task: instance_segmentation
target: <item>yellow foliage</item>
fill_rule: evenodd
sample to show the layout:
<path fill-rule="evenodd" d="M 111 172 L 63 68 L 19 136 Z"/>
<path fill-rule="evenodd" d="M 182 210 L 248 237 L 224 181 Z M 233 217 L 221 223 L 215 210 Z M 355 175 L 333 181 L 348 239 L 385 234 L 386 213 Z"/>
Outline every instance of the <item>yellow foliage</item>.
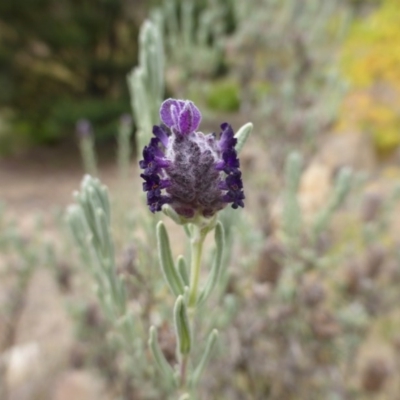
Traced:
<path fill-rule="evenodd" d="M 345 99 L 337 128 L 341 130 L 361 130 L 370 134 L 378 152 L 387 153 L 400 146 L 400 0 L 384 0 L 382 5 L 377 11 L 366 18 L 355 22 L 352 28 L 348 39 L 344 46 L 342 54 L 342 70 L 353 86 L 353 90 Z"/>

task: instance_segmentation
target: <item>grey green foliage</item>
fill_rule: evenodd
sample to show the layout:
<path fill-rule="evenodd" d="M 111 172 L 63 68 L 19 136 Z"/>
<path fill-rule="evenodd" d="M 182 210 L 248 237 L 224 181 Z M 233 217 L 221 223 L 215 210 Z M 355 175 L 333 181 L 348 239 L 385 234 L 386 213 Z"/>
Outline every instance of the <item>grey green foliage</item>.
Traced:
<path fill-rule="evenodd" d="M 218 222 L 215 228 L 215 235 L 214 239 L 216 244 L 216 251 L 214 257 L 214 261 L 212 267 L 205 285 L 200 294 L 199 299 L 200 304 L 206 301 L 209 296 L 218 282 L 220 277 L 223 256 L 224 248 L 224 231 L 222 223 Z"/>
<path fill-rule="evenodd" d="M 147 144 L 152 133 L 152 129 L 153 125 L 157 124 L 159 119 L 158 112 L 159 107 L 163 99 L 164 93 L 164 46 L 162 38 L 163 26 L 163 21 L 161 15 L 155 10 L 151 20 L 145 21 L 141 28 L 139 38 L 139 65 L 132 70 L 128 76 L 128 85 L 131 96 L 131 104 L 135 122 L 138 128 L 137 139 L 137 149 L 142 149 Z"/>
<path fill-rule="evenodd" d="M 142 335 L 137 320 L 129 310 L 127 302 L 125 283 L 117 274 L 114 251 L 114 245 L 110 229 L 111 219 L 110 205 L 107 190 L 99 180 L 86 175 L 82 182 L 80 191 L 75 194 L 76 204 L 71 206 L 68 210 L 67 216 L 73 236 L 80 251 L 83 263 L 90 269 L 97 284 L 97 294 L 104 312 L 120 334 L 129 349 Z M 205 346 L 205 352 L 194 372 L 193 378 L 186 378 L 187 359 L 190 354 L 192 346 L 192 335 L 191 331 L 197 300 L 194 305 L 195 309 L 188 309 L 189 293 L 192 289 L 191 285 L 198 285 L 199 281 L 188 276 L 199 272 L 201 260 L 201 246 L 206 234 L 214 228 L 204 225 L 200 227 L 194 226 L 189 227 L 193 251 L 190 272 L 183 257 L 179 257 L 176 266 L 173 260 L 167 231 L 163 223 L 159 222 L 157 226 L 157 239 L 161 269 L 172 292 L 177 298 L 175 302 L 174 313 L 174 322 L 177 338 L 177 351 L 180 356 L 180 362 L 184 363 L 181 367 L 180 385 L 187 390 L 194 390 L 194 384 L 198 382 L 209 358 L 217 336 L 216 330 L 213 331 Z M 218 283 L 224 244 L 222 223 L 218 222 L 215 228 L 216 251 L 214 264 L 207 282 L 198 300 L 204 302 Z M 158 343 L 156 328 L 151 327 L 150 332 L 149 345 L 155 361 L 156 365 L 164 377 L 167 386 L 176 385 L 176 381 L 171 367 L 166 360 Z M 142 357 L 139 352 L 136 357 Z M 184 285 L 190 286 L 185 290 Z M 141 376 L 138 370 L 137 377 Z"/>
<path fill-rule="evenodd" d="M 174 379 L 173 370 L 167 361 L 159 346 L 157 332 L 156 328 L 153 325 L 150 329 L 148 344 L 154 359 L 157 364 L 157 366 L 166 380 L 167 380 L 170 385 L 174 384 Z"/>
<path fill-rule="evenodd" d="M 82 160 L 85 173 L 89 174 L 93 176 L 97 176 L 98 174 L 97 159 L 95 149 L 95 144 L 93 135 L 88 135 L 79 139 L 79 146 Z"/>
<path fill-rule="evenodd" d="M 316 138 L 329 129 L 336 119 L 342 99 L 347 89 L 347 84 L 341 76 L 337 60 L 340 45 L 343 41 L 351 19 L 352 10 L 347 1 L 337 1 L 255 0 L 234 2 L 233 7 L 236 25 L 235 31 L 229 40 L 228 64 L 240 83 L 242 111 L 252 112 L 263 121 L 263 129 L 259 133 L 264 139 L 270 151 L 273 167 L 280 169 L 288 153 L 302 146 L 301 152 L 306 156 L 315 151 Z"/>
<path fill-rule="evenodd" d="M 247 140 L 253 130 L 253 124 L 251 123 L 247 123 L 244 125 L 236 132 L 235 137 L 237 139 L 237 143 L 235 147 L 236 152 L 239 154 Z"/>
<path fill-rule="evenodd" d="M 196 386 L 198 383 L 204 370 L 205 369 L 210 358 L 215 345 L 218 338 L 218 332 L 215 328 L 210 334 L 207 340 L 206 348 L 200 361 L 193 373 L 191 379 L 190 384 L 194 386 Z"/>
<path fill-rule="evenodd" d="M 113 321 L 126 316 L 126 294 L 123 280 L 117 275 L 116 268 L 113 240 L 111 236 L 110 227 L 111 220 L 109 199 L 106 187 L 101 184 L 99 180 L 85 175 L 81 185 L 81 191 L 76 193 L 75 197 L 77 204 L 70 207 L 68 211 L 68 220 L 74 237 L 81 253 L 82 259 L 90 267 L 98 285 L 98 295 L 107 316 Z M 125 338 L 129 340 L 133 338 Z"/>
<path fill-rule="evenodd" d="M 167 282 L 173 294 L 176 296 L 182 295 L 184 292 L 184 284 L 183 280 L 175 267 L 174 262 L 172 256 L 168 234 L 164 224 L 160 221 L 157 226 L 157 241 L 159 254 L 159 258 L 162 271 Z"/>
<path fill-rule="evenodd" d="M 163 222 L 157 222 L 156 233 L 160 271 L 176 300 L 173 313 L 173 324 L 176 331 L 178 364 L 175 372 L 166 359 L 160 346 L 156 328 L 151 326 L 148 343 L 157 368 L 163 378 L 164 386 L 170 391 L 181 390 L 189 397 L 197 391 L 196 387 L 210 357 L 217 338 L 217 330 L 213 330 L 204 346 L 205 351 L 198 362 L 194 358 L 193 350 L 198 351 L 201 345 L 195 337 L 198 333 L 192 332 L 199 305 L 204 303 L 220 284 L 224 260 L 224 232 L 223 225 L 215 219 L 199 218 L 190 224 L 166 205 L 162 211 L 176 223 L 183 226 L 190 244 L 190 257 L 187 263 L 185 256 L 179 256 L 176 263 L 173 259 L 169 236 Z M 111 232 L 110 204 L 106 188 L 96 179 L 86 175 L 82 183 L 80 192 L 75 194 L 77 204 L 69 208 L 68 217 L 73 234 L 80 249 L 83 262 L 89 266 L 97 283 L 97 293 L 104 312 L 121 335 L 126 347 L 132 349 L 131 363 L 143 358 L 143 335 L 142 322 L 128 309 L 125 282 L 116 272 L 115 250 Z M 163 81 L 159 75 L 162 71 L 161 48 L 160 26 L 147 20 L 141 32 L 140 41 L 141 48 L 140 65 L 130 75 L 128 79 L 133 100 L 132 104 L 137 125 L 141 131 L 139 135 L 139 146 L 148 141 L 152 126 L 159 118 L 152 110 L 152 105 L 159 105 L 163 90 Z M 204 241 L 208 233 L 215 229 L 216 250 L 213 254 L 212 268 L 204 285 L 201 289 L 200 274 Z M 119 168 L 126 178 L 129 152 L 126 148 L 129 137 L 128 126 L 121 125 L 119 136 Z M 235 136 L 238 140 L 237 152 L 241 150 L 252 130 L 252 124 L 248 123 L 239 130 Z M 233 245 L 232 230 L 235 219 L 230 212 L 224 219 L 230 233 L 229 246 Z M 149 236 L 153 235 L 154 220 L 145 220 L 143 227 Z M 136 379 L 140 378 L 148 369 L 144 366 L 133 374 Z M 132 347 L 133 342 L 140 347 Z"/>
<path fill-rule="evenodd" d="M 179 295 L 175 303 L 174 312 L 174 323 L 177 337 L 178 341 L 178 350 L 180 355 L 185 356 L 190 353 L 192 340 L 191 335 L 191 331 L 188 319 L 187 309 L 184 298 Z"/>
<path fill-rule="evenodd" d="M 166 31 L 166 51 L 168 55 L 168 63 L 176 68 L 180 69 L 187 79 L 196 75 L 200 77 L 209 76 L 213 76 L 222 60 L 223 50 L 221 39 L 226 31 L 227 15 L 229 11 L 231 1 L 212 0 L 208 0 L 202 4 L 195 0 L 182 1 L 176 0 L 168 0 L 163 2 L 161 10 L 164 18 Z"/>

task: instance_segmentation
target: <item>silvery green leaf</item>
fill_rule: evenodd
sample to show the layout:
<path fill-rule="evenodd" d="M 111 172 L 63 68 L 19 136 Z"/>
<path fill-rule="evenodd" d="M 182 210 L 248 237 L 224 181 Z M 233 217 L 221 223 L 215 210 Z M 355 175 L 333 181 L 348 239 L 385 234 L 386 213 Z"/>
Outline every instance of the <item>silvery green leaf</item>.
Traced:
<path fill-rule="evenodd" d="M 77 243 L 80 247 L 86 243 L 87 237 L 89 233 L 87 227 L 87 225 L 80 207 L 76 205 L 70 205 L 67 210 L 67 220 L 71 228 L 72 233 Z"/>
<path fill-rule="evenodd" d="M 139 43 L 140 47 L 139 52 L 139 65 L 144 68 L 148 68 L 147 57 L 147 49 L 150 44 L 151 46 L 151 40 L 153 25 L 151 21 L 147 20 L 146 21 L 145 20 L 141 26 L 141 27 L 139 35 Z"/>
<path fill-rule="evenodd" d="M 152 125 L 156 124 L 159 118 L 158 111 L 158 107 L 162 100 L 164 92 L 164 51 L 162 33 L 163 32 L 162 19 L 159 13 L 153 13 L 152 20 L 146 20 L 141 27 L 139 37 L 139 65 L 132 70 L 128 75 L 128 85 L 130 93 L 132 110 L 135 117 L 135 122 L 139 129 L 138 136 L 138 148 L 143 148 L 150 138 Z"/>
<path fill-rule="evenodd" d="M 222 223 L 218 221 L 215 228 L 214 237 L 216 245 L 216 249 L 215 256 L 212 268 L 210 272 L 206 283 L 199 297 L 199 304 L 204 303 L 207 299 L 219 281 L 221 268 L 225 242 L 224 239 L 224 229 Z"/>
<path fill-rule="evenodd" d="M 93 137 L 82 137 L 79 142 L 79 146 L 84 167 L 85 171 L 95 176 L 98 174 L 97 161 Z"/>
<path fill-rule="evenodd" d="M 191 376 L 190 383 L 192 386 L 196 386 L 201 377 L 202 374 L 211 356 L 214 347 L 218 337 L 218 332 L 215 328 L 210 334 L 207 340 L 207 343 L 201 359 L 198 365 Z"/>
<path fill-rule="evenodd" d="M 179 295 L 175 303 L 174 310 L 174 323 L 178 341 L 178 350 L 181 355 L 185 355 L 189 354 L 191 347 L 191 335 L 189 323 L 187 315 L 187 311 L 183 296 Z"/>
<path fill-rule="evenodd" d="M 183 225 L 184 231 L 185 233 L 188 238 L 190 239 L 192 235 L 190 224 L 185 224 Z"/>
<path fill-rule="evenodd" d="M 167 283 L 175 296 L 178 296 L 184 293 L 184 285 L 181 277 L 175 268 L 174 262 L 172 256 L 168 234 L 166 230 L 165 226 L 161 220 L 157 226 L 156 230 L 160 265 Z"/>
<path fill-rule="evenodd" d="M 177 260 L 176 265 L 177 270 L 180 275 L 185 286 L 189 286 L 189 279 L 187 265 L 185 260 L 183 256 L 181 255 L 179 255 Z"/>
<path fill-rule="evenodd" d="M 159 370 L 167 381 L 171 384 L 175 381 L 174 377 L 174 373 L 170 365 L 167 361 L 163 353 L 160 348 L 158 341 L 158 337 L 156 329 L 154 326 L 151 326 L 149 336 L 148 344 L 154 359 Z"/>
<path fill-rule="evenodd" d="M 173 220 L 176 224 L 180 225 L 184 224 L 184 221 L 180 215 L 176 213 L 176 212 L 170 205 L 166 204 L 162 206 L 162 212 L 167 216 Z"/>
<path fill-rule="evenodd" d="M 238 154 L 239 154 L 248 138 L 250 135 L 253 129 L 253 124 L 251 123 L 247 123 L 241 127 L 237 132 L 234 137 L 237 139 L 237 143 L 235 147 L 236 150 Z"/>
<path fill-rule="evenodd" d="M 108 228 L 106 222 L 106 217 L 104 212 L 101 208 L 97 208 L 96 207 L 95 212 L 96 232 L 99 239 L 102 252 L 103 256 L 108 256 Z"/>
<path fill-rule="evenodd" d="M 123 316 L 117 319 L 116 324 L 124 334 L 124 336 L 125 340 L 129 340 L 130 341 L 129 346 L 132 345 L 136 335 L 135 330 L 134 317 L 133 315 L 129 313 L 124 313 Z"/>

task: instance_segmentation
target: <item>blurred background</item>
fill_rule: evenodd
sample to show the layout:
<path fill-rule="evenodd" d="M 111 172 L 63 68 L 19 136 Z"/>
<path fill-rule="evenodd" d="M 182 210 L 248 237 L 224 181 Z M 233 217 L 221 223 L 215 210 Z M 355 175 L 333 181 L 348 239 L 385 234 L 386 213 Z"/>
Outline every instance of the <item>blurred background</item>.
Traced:
<path fill-rule="evenodd" d="M 0 400 L 126 399 L 131 400 L 168 398 L 163 389 L 151 389 L 154 371 L 142 372 L 147 384 L 138 385 L 115 344 L 103 345 L 113 328 L 102 314 L 89 277 L 73 245 L 64 220 L 64 212 L 86 171 L 98 176 L 108 185 L 115 210 L 114 230 L 120 273 L 139 277 L 157 260 L 145 260 L 144 234 L 136 218 L 146 207 L 138 193 L 141 184 L 136 166 L 140 150 L 139 130 L 143 129 L 133 106 L 143 99 L 127 77 L 141 63 L 139 30 L 146 19 L 154 22 L 162 40 L 159 67 L 163 73 L 163 96 L 193 100 L 203 113 L 202 131 L 217 131 L 221 122 L 229 122 L 236 130 L 250 120 L 254 125 L 253 134 L 241 156 L 247 203 L 232 240 L 232 258 L 225 261 L 229 269 L 218 300 L 225 320 L 216 322 L 226 333 L 218 360 L 207 375 L 199 399 L 395 399 L 399 397 L 400 308 L 399 200 L 400 194 L 400 0 L 146 0 L 2 0 L 0 6 Z M 154 315 L 157 302 L 165 296 L 156 277 L 148 278 L 153 280 L 149 289 L 133 285 L 130 293 L 144 320 L 156 322 L 162 327 L 165 353 L 174 360 L 168 315 Z M 284 229 L 288 217 L 285 200 L 292 177 L 300 221 L 292 236 Z M 285 270 L 294 266 L 300 271 L 292 280 L 296 296 L 288 300 L 279 289 L 286 291 Z M 295 150 L 301 157 L 297 178 L 293 178 L 288 157 Z M 128 164 L 121 161 L 121 139 L 128 137 Z M 343 169 L 352 173 L 351 183 L 342 183 Z"/>

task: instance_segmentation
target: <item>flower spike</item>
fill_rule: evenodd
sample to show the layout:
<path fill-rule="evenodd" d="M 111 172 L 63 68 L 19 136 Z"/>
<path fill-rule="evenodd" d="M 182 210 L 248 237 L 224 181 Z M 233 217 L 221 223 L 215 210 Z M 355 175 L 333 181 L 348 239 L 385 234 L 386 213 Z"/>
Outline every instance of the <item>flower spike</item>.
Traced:
<path fill-rule="evenodd" d="M 160 111 L 160 118 L 163 125 L 153 127 L 154 136 L 143 151 L 143 159 L 139 162 L 140 168 L 145 171 L 140 175 L 143 179 L 143 189 L 147 194 L 147 204 L 152 212 L 161 211 L 162 206 L 166 204 L 185 221 L 193 222 L 198 218 L 212 219 L 218 211 L 231 204 L 232 208 L 244 207 L 244 196 L 240 167 L 240 162 L 235 147 L 237 143 L 232 127 L 227 123 L 221 124 L 221 134 L 205 134 L 197 131 L 201 120 L 201 113 L 192 101 L 184 100 L 168 99 L 161 104 Z"/>

